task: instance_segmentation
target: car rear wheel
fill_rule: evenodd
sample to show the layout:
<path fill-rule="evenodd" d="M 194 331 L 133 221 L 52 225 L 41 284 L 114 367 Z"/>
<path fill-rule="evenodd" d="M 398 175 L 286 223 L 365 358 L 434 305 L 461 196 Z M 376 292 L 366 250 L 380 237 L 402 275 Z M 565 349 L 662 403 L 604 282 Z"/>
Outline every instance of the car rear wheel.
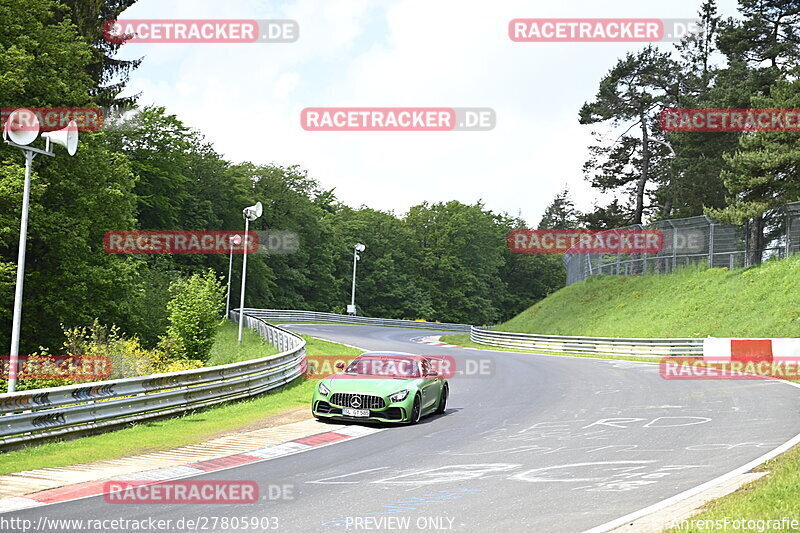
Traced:
<path fill-rule="evenodd" d="M 421 417 L 421 403 L 419 395 L 416 395 L 414 401 L 410 419 L 409 423 L 413 425 L 414 424 L 418 423 Z"/>
<path fill-rule="evenodd" d="M 435 412 L 437 414 L 442 414 L 445 412 L 446 406 L 449 390 L 446 384 L 442 389 L 440 397 L 440 401 L 438 406 Z"/>

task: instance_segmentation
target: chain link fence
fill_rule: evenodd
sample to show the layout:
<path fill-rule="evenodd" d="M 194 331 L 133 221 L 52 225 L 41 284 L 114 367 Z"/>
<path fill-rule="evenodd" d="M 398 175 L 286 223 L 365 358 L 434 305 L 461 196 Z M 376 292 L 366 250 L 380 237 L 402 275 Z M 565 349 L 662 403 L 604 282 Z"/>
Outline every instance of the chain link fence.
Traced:
<path fill-rule="evenodd" d="M 741 268 L 775 258 L 784 258 L 800 250 L 800 202 L 794 202 L 766 212 L 755 231 L 752 222 L 744 225 L 723 224 L 703 216 L 658 221 L 645 225 L 632 225 L 620 229 L 655 229 L 663 231 L 664 245 L 659 253 L 565 253 L 563 259 L 567 275 L 567 285 L 598 275 L 639 275 L 667 273 L 688 265 L 702 263 L 712 267 Z"/>

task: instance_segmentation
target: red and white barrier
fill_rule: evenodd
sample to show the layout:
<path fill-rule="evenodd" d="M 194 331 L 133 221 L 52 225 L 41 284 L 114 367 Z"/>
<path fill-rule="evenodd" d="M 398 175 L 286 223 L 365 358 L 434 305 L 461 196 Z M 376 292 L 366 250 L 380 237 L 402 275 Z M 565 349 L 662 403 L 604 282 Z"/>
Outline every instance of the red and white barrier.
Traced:
<path fill-rule="evenodd" d="M 743 338 L 715 338 L 709 337 L 703 340 L 703 359 L 710 362 L 753 361 L 779 362 L 800 361 L 800 338 L 747 339 Z"/>

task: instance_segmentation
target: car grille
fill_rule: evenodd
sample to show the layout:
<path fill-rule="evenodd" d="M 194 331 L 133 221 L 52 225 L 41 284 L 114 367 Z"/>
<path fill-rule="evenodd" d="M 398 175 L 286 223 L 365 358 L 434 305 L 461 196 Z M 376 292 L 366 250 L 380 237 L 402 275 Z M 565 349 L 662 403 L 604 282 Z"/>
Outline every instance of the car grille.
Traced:
<path fill-rule="evenodd" d="M 383 398 L 379 396 L 368 395 L 353 393 L 334 393 L 331 397 L 330 401 L 332 404 L 346 407 L 354 407 L 352 403 L 353 397 L 357 396 L 360 400 L 360 405 L 356 408 L 365 409 L 382 409 L 386 406 Z"/>

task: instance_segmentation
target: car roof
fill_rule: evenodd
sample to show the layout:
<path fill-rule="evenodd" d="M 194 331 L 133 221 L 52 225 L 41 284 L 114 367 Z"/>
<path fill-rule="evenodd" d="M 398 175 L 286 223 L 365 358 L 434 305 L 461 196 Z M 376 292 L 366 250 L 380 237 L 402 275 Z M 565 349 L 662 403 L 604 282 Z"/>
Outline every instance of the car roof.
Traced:
<path fill-rule="evenodd" d="M 376 351 L 366 352 L 357 357 L 381 357 L 402 358 L 406 359 L 411 358 L 421 358 L 424 356 L 401 352 Z"/>

